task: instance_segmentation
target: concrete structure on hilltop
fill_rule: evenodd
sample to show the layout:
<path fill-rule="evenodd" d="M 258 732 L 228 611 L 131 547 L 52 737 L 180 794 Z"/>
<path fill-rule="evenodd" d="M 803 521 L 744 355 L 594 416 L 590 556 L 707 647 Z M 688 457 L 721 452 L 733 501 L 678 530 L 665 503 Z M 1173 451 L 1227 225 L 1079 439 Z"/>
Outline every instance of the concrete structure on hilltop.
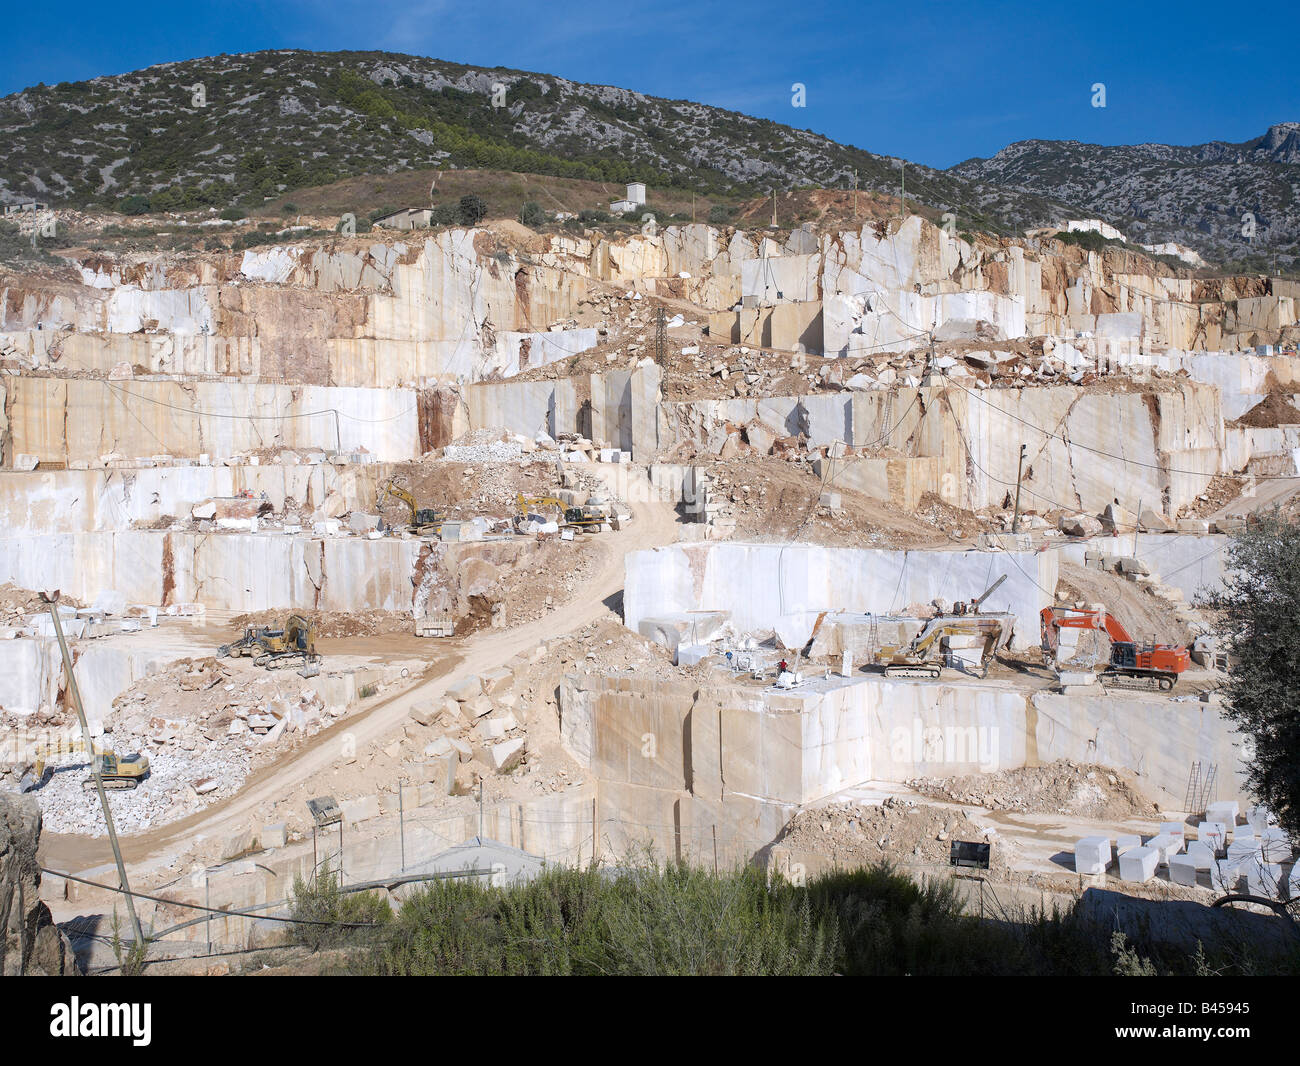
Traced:
<path fill-rule="evenodd" d="M 639 207 L 644 206 L 646 202 L 646 188 L 644 183 L 638 182 L 627 183 L 626 190 L 626 195 L 623 200 L 615 201 L 610 204 L 610 212 L 617 214 L 622 214 L 634 211 Z"/>

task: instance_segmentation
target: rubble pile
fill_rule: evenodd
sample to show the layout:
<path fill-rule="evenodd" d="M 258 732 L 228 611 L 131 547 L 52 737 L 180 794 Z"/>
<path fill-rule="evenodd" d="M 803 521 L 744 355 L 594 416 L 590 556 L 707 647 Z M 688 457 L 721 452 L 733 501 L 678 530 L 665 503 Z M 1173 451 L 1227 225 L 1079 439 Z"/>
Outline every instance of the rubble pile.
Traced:
<path fill-rule="evenodd" d="M 1018 768 L 989 774 L 967 775 L 945 778 L 922 778 L 908 782 L 909 786 L 924 795 L 953 802 L 969 804 L 991 810 L 1059 814 L 1101 820 L 1120 820 L 1142 814 L 1149 814 L 1158 807 L 1141 795 L 1123 775 L 1111 769 L 1059 760 L 1044 766 Z"/>
<path fill-rule="evenodd" d="M 245 662 L 210 658 L 177 660 L 165 670 L 139 681 L 117 699 L 108 721 L 92 724 L 93 743 L 120 756 L 136 752 L 149 756 L 149 775 L 136 789 L 116 791 L 110 800 L 119 832 L 139 832 L 181 819 L 238 792 L 251 771 L 308 740 L 358 708 L 360 702 L 409 683 L 423 664 L 392 661 L 382 670 L 352 671 L 351 676 L 324 674 L 306 681 L 292 671 L 264 671 Z M 97 799 L 83 788 L 90 766 L 83 751 L 49 755 L 45 775 L 35 791 L 50 831 L 98 836 L 106 832 Z M 30 742 L 5 747 L 5 762 L 0 764 L 0 791 L 17 789 L 20 779 L 32 769 L 37 746 L 57 734 L 79 738 L 79 731 L 61 715 L 47 715 L 39 722 L 9 718 L 0 722 L 0 729 Z"/>
<path fill-rule="evenodd" d="M 782 830 L 775 843 L 797 852 L 810 852 L 825 856 L 839 865 L 849 867 L 867 867 L 887 863 L 948 866 L 952 840 L 985 841 L 996 838 L 996 829 L 978 826 L 963 810 L 938 807 L 892 796 L 878 805 L 840 802 L 799 811 Z M 991 849 L 994 867 L 1004 873 L 1013 863 L 1012 847 L 1005 844 Z"/>

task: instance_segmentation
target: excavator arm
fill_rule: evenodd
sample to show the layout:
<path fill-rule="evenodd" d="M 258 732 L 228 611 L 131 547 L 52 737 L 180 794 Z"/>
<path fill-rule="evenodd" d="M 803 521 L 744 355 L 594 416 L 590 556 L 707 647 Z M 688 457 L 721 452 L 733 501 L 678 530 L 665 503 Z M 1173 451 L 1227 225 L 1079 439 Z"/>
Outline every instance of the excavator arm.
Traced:
<path fill-rule="evenodd" d="M 1044 649 L 1054 652 L 1059 642 L 1059 629 L 1066 628 L 1105 632 L 1113 643 L 1132 643 L 1133 639 L 1121 622 L 1104 609 L 1058 607 L 1044 607 L 1040 613 L 1042 642 Z"/>
<path fill-rule="evenodd" d="M 392 478 L 386 484 L 380 497 L 378 505 L 382 505 L 384 499 L 391 496 L 406 504 L 410 514 L 410 524 L 414 526 L 417 522 L 417 504 L 413 495 L 399 485 Z"/>

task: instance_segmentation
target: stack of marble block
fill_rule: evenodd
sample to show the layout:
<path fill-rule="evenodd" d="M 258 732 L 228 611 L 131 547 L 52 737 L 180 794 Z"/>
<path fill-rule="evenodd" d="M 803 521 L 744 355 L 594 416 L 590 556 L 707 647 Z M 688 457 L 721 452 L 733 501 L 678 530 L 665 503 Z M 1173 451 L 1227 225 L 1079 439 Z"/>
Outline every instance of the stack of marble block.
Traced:
<path fill-rule="evenodd" d="M 1187 886 L 1197 886 L 1204 871 L 1212 888 L 1223 892 L 1235 891 L 1244 883 L 1249 893 L 1277 898 L 1284 891 L 1291 897 L 1300 892 L 1300 874 L 1294 872 L 1284 881 L 1280 864 L 1292 862 L 1293 850 L 1283 830 L 1270 824 L 1269 812 L 1261 806 L 1248 808 L 1245 825 L 1237 825 L 1239 805 L 1234 801 L 1209 805 L 1205 820 L 1198 823 L 1196 839 L 1187 841 L 1184 822 L 1162 822 L 1157 833 L 1145 842 L 1137 835 L 1122 835 L 1114 839 L 1097 836 L 1080 839 L 1075 845 L 1075 864 L 1077 873 L 1092 876 L 1104 874 L 1117 858 L 1120 879 L 1140 884 L 1154 878 L 1160 868 L 1167 868 L 1170 883 Z"/>

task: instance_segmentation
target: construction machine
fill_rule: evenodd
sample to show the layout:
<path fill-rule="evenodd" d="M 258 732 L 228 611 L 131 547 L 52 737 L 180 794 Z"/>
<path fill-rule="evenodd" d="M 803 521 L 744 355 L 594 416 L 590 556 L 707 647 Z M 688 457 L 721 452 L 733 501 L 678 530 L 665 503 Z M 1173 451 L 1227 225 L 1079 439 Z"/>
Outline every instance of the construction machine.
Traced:
<path fill-rule="evenodd" d="M 110 749 L 105 749 L 96 744 L 92 746 L 92 774 L 83 781 L 83 789 L 89 791 L 95 788 L 94 770 L 98 769 L 105 788 L 117 790 L 134 789 L 148 776 L 150 763 L 147 756 L 139 753 L 132 753 L 120 756 Z M 85 743 L 80 738 L 72 741 L 41 745 L 35 751 L 35 758 L 31 770 L 20 780 L 20 791 L 29 792 L 43 785 L 47 761 L 50 756 L 68 753 L 85 752 Z"/>
<path fill-rule="evenodd" d="M 519 492 L 516 496 L 516 514 L 514 519 L 517 530 L 521 523 L 525 522 L 530 513 L 540 515 L 547 512 L 552 512 L 555 516 L 557 523 L 563 523 L 566 506 L 561 500 L 550 496 L 526 496 Z"/>
<path fill-rule="evenodd" d="M 376 508 L 381 508 L 386 498 L 390 496 L 404 503 L 409 511 L 409 527 L 415 532 L 438 534 L 446 516 L 435 508 L 420 508 L 414 496 L 407 490 L 396 482 L 396 478 L 389 478 L 377 500 Z"/>
<path fill-rule="evenodd" d="M 942 667 L 949 662 L 954 638 L 960 643 L 967 638 L 974 638 L 980 648 L 978 677 L 986 677 L 997 650 L 1008 641 L 1015 621 L 1015 616 L 1010 614 L 993 614 L 985 615 L 965 614 L 961 615 L 942 615 L 930 620 L 908 643 L 898 646 L 879 645 L 875 651 L 875 662 L 883 666 L 886 677 L 921 677 L 935 679 L 940 678 Z"/>
<path fill-rule="evenodd" d="M 253 656 L 255 665 L 271 669 L 285 668 L 301 665 L 306 672 L 303 676 L 312 676 L 320 671 L 317 665 L 320 657 L 316 650 L 314 626 L 300 614 L 289 615 L 283 629 L 275 629 L 269 626 L 247 627 L 243 636 L 229 644 L 220 646 L 217 651 L 218 657 Z"/>
<path fill-rule="evenodd" d="M 535 512 L 549 510 L 557 512 L 559 524 L 576 532 L 598 532 L 602 525 L 610 521 L 607 505 L 595 497 L 589 498 L 586 504 L 580 507 L 570 507 L 555 497 L 545 496 L 525 496 L 518 493 L 517 500 L 518 518 L 522 518 L 531 510 Z"/>
<path fill-rule="evenodd" d="M 901 623 L 891 627 L 896 639 L 893 643 L 880 639 L 884 627 L 873 623 L 869 645 L 874 663 L 883 666 L 886 677 L 909 677 L 940 678 L 942 667 L 955 657 L 953 653 L 964 648 L 979 647 L 978 677 L 985 678 L 998 650 L 1010 641 L 1016 618 L 1012 613 L 979 614 L 980 607 L 1006 579 L 1005 573 L 976 598 L 954 604 L 952 610 L 927 621 L 910 639 L 906 639 L 907 626 Z"/>
<path fill-rule="evenodd" d="M 1100 604 L 1085 609 L 1059 605 L 1045 608 L 1040 613 L 1042 647 L 1045 664 L 1053 664 L 1059 649 L 1061 628 L 1104 632 L 1111 641 L 1109 661 L 1101 673 L 1102 683 L 1118 687 L 1155 687 L 1162 691 L 1171 691 L 1190 662 L 1189 652 L 1184 646 L 1156 643 L 1138 644 L 1122 624 Z"/>

